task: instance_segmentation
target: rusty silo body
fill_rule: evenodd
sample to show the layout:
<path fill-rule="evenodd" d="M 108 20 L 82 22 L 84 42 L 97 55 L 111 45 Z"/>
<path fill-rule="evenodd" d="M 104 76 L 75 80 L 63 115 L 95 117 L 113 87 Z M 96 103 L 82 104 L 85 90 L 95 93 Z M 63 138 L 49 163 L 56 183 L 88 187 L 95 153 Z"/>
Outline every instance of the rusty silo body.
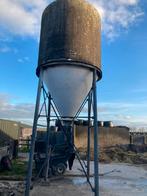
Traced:
<path fill-rule="evenodd" d="M 90 4 L 83 0 L 57 0 L 48 6 L 45 10 L 42 17 L 41 34 L 40 41 L 39 60 L 38 65 L 41 66 L 52 66 L 52 64 L 50 65 L 50 62 L 55 61 L 54 62 L 62 60 L 69 60 L 82 63 L 88 64 L 98 69 L 99 78 L 101 74 L 100 70 L 101 66 L 101 55 L 100 42 L 101 26 L 100 17 L 96 9 Z"/>
<path fill-rule="evenodd" d="M 49 5 L 45 10 L 43 14 L 42 19 L 40 42 L 39 56 L 37 72 L 38 76 L 41 66 L 44 70 L 43 79 L 49 90 L 53 98 L 62 117 L 64 116 L 73 117 L 76 113 L 90 90 L 92 85 L 92 70 L 95 69 L 97 70 L 98 81 L 101 77 L 101 61 L 100 38 L 100 17 L 96 9 L 90 4 L 83 0 L 57 0 Z"/>

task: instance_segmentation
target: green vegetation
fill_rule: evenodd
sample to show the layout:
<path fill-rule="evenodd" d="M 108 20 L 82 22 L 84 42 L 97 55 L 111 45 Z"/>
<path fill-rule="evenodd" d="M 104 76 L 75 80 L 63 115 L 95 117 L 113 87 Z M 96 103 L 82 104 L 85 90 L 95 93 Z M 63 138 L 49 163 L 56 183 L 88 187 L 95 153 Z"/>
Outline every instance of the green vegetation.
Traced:
<path fill-rule="evenodd" d="M 14 159 L 16 160 L 12 160 L 12 170 L 10 171 L 0 171 L 0 177 L 3 176 L 9 176 L 16 177 L 14 176 L 18 177 L 22 177 L 22 178 L 26 176 L 27 166 L 27 162 L 25 161 L 23 161 L 19 159 Z"/>
<path fill-rule="evenodd" d="M 28 146 L 24 146 L 24 147 L 19 148 L 19 152 L 25 153 L 29 152 L 29 147 Z"/>

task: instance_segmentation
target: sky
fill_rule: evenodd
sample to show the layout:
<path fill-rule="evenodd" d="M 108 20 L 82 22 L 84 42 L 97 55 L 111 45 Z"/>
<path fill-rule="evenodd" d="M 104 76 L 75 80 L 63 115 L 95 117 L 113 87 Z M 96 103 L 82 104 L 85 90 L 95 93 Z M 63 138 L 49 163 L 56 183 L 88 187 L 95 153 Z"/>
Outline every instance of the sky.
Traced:
<path fill-rule="evenodd" d="M 147 127 L 147 0 L 89 0 L 98 10 L 102 19 L 102 65 L 103 77 L 101 81 L 97 83 L 98 109 L 98 118 L 103 121 L 112 120 L 117 125 L 126 125 L 132 127 Z M 35 74 L 37 64 L 38 56 L 40 25 L 41 15 L 44 9 L 51 1 L 47 0 L 0 0 L 0 118 L 4 118 L 21 121 L 27 123 L 31 123 L 33 119 L 34 109 L 38 80 Z"/>

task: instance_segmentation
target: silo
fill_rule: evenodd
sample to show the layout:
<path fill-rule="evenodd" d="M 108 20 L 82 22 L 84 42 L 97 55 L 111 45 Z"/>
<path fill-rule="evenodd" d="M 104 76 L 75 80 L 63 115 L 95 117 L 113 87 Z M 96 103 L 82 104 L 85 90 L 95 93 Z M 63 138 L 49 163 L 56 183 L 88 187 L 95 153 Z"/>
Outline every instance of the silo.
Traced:
<path fill-rule="evenodd" d="M 80 119 L 77 118 L 87 100 L 88 104 L 88 117 L 86 123 L 88 123 L 87 159 L 87 171 L 85 172 L 81 161 L 79 161 L 90 185 L 96 196 L 99 196 L 98 167 L 98 133 L 97 126 L 98 128 L 97 113 L 97 101 L 96 82 L 101 79 L 102 75 L 101 68 L 101 23 L 99 14 L 95 8 L 85 0 L 56 0 L 47 7 L 43 13 L 42 17 L 40 41 L 38 64 L 36 73 L 39 78 L 34 118 L 30 152 L 28 167 L 28 172 L 26 180 L 26 187 L 25 196 L 29 196 L 31 181 L 33 164 L 34 150 L 38 120 L 41 116 L 41 112 L 40 108 L 41 102 L 41 96 L 43 93 L 44 100 L 43 105 L 45 105 L 47 126 L 46 151 L 46 156 L 44 164 L 45 170 L 45 181 L 48 177 L 49 165 L 49 152 L 50 130 L 51 108 L 57 117 L 57 121 L 65 134 L 66 140 L 70 140 L 67 144 L 71 151 L 75 153 L 78 159 L 80 158 L 74 145 L 73 122 Z M 90 147 L 91 121 L 94 128 L 94 188 L 90 182 Z M 57 135 L 62 130 L 55 132 Z"/>
<path fill-rule="evenodd" d="M 104 127 L 113 127 L 113 122 L 111 121 L 105 121 L 104 123 Z"/>
<path fill-rule="evenodd" d="M 98 121 L 98 125 L 99 127 L 103 127 L 104 126 L 104 122 L 102 121 Z"/>
<path fill-rule="evenodd" d="M 62 117 L 74 117 L 80 106 L 89 92 L 91 88 L 93 79 L 93 74 L 92 70 L 96 68 L 97 74 L 97 80 L 101 79 L 101 61 L 100 38 L 100 17 L 96 9 L 84 0 L 57 0 L 49 5 L 45 10 L 42 17 L 41 32 L 40 40 L 39 57 L 38 63 L 37 74 L 39 77 L 40 69 L 43 69 L 43 79 L 57 107 L 59 112 Z"/>

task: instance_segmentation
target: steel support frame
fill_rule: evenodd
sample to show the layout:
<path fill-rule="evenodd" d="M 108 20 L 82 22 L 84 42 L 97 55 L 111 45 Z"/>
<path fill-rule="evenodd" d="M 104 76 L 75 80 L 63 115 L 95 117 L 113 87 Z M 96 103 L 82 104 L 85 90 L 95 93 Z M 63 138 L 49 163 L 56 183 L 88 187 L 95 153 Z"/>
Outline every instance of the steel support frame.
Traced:
<path fill-rule="evenodd" d="M 92 87 L 88 95 L 82 104 L 79 110 L 75 116 L 72 120 L 74 122 L 75 119 L 77 119 L 80 113 L 84 107 L 87 101 L 88 103 L 88 118 L 87 116 L 88 121 L 87 140 L 87 164 L 86 166 L 84 161 L 82 164 L 82 162 L 75 146 L 74 144 L 74 148 L 76 156 L 78 159 L 89 184 L 94 193 L 95 196 L 99 196 L 99 180 L 98 159 L 98 133 L 97 112 L 97 95 L 96 88 L 97 76 L 97 72 L 95 69 L 93 72 L 93 82 Z M 30 195 L 30 191 L 32 175 L 33 161 L 35 145 L 36 136 L 37 128 L 37 123 L 40 116 L 41 118 L 41 113 L 43 106 L 41 107 L 40 114 L 39 112 L 40 102 L 42 89 L 43 89 L 43 93 L 45 92 L 46 94 L 46 98 L 44 95 L 44 101 L 43 105 L 45 105 L 47 115 L 45 115 L 47 118 L 47 131 L 46 152 L 46 160 L 44 165 L 45 169 L 45 180 L 49 179 L 48 178 L 49 162 L 50 155 L 49 144 L 50 129 L 51 113 L 51 106 L 58 120 L 62 120 L 62 119 L 57 113 L 57 109 L 54 108 L 55 104 L 53 106 L 51 95 L 46 92 L 43 86 L 43 80 L 42 76 L 43 74 L 43 70 L 40 70 L 40 74 L 39 78 L 37 95 L 36 102 L 34 118 L 32 133 L 31 144 L 30 155 L 29 153 L 28 171 L 26 181 L 26 183 L 25 196 L 29 196 Z M 94 189 L 90 181 L 90 161 L 91 133 L 91 120 L 93 120 L 94 138 Z M 46 102 L 48 99 L 48 106 L 46 109 Z M 92 114 L 92 108 L 93 110 L 93 116 L 91 116 Z M 85 166 L 87 167 L 87 171 L 86 172 Z M 62 128 L 62 123 L 61 126 Z"/>
<path fill-rule="evenodd" d="M 95 191 L 95 196 L 99 196 L 99 167 L 98 163 L 99 165 L 98 156 L 99 155 L 98 148 L 98 124 L 97 109 L 97 94 L 96 87 L 97 77 L 96 70 L 94 70 L 93 73 L 93 90 L 92 88 L 93 92 L 93 109 L 94 125 L 94 180 L 95 186 L 94 193 Z"/>
<path fill-rule="evenodd" d="M 49 94 L 48 100 L 48 104 L 47 119 L 47 130 L 46 145 L 46 161 L 45 176 L 45 181 L 47 181 L 49 172 L 49 163 L 51 151 L 50 142 L 49 144 L 50 132 L 50 122 L 51 118 L 50 120 L 51 114 L 51 95 Z"/>
<path fill-rule="evenodd" d="M 98 124 L 97 107 L 97 92 L 96 90 L 97 74 L 95 69 L 93 72 L 93 83 L 92 88 L 88 96 L 88 121 L 87 138 L 87 182 L 90 182 L 90 168 L 91 150 L 91 130 L 92 126 L 91 124 L 91 120 L 93 120 L 93 128 L 94 132 L 93 136 L 94 146 L 93 145 L 94 149 L 94 186 L 93 191 L 95 195 L 95 196 L 99 196 L 99 164 L 98 157 L 99 153 L 98 148 Z M 93 111 L 93 117 L 92 114 L 92 109 Z"/>
<path fill-rule="evenodd" d="M 92 99 L 92 94 L 90 91 L 88 98 L 88 122 L 87 137 L 87 181 L 91 180 L 90 179 L 90 164 L 91 152 L 90 154 L 91 150 L 91 111 L 92 107 L 91 109 Z"/>
<path fill-rule="evenodd" d="M 25 196 L 29 196 L 30 194 L 31 183 L 32 177 L 33 161 L 35 145 L 36 134 L 37 132 L 37 127 L 39 111 L 41 95 L 43 78 L 43 71 L 41 68 L 40 73 L 38 85 L 37 95 L 36 102 L 34 117 L 33 127 L 32 129 L 31 146 L 29 155 L 28 170 L 26 181 L 26 183 Z"/>

